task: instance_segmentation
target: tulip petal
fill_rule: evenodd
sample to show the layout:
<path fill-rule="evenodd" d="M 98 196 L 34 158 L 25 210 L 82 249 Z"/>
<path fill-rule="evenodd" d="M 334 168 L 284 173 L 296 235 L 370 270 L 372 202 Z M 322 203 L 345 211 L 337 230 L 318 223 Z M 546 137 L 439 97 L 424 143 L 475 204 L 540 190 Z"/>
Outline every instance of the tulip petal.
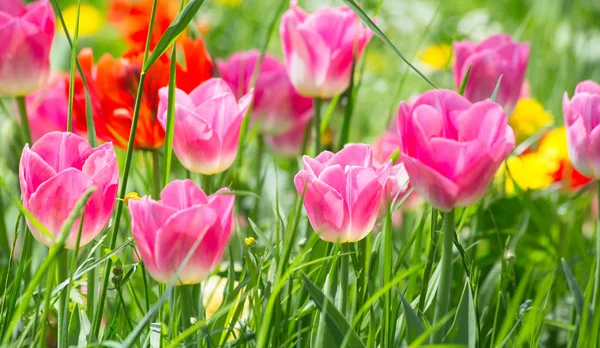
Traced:
<path fill-rule="evenodd" d="M 189 94 L 189 96 L 194 105 L 199 106 L 204 103 L 213 98 L 220 97 L 227 95 L 234 97 L 234 93 L 229 86 L 226 81 L 220 78 L 211 78 L 200 85 Z"/>
<path fill-rule="evenodd" d="M 63 132 L 51 132 L 42 137 L 32 146 L 31 151 L 36 153 L 49 165 L 58 173 L 68 168 L 82 169 L 85 161 L 93 151 L 90 145 L 82 138 L 71 133 Z"/>
<path fill-rule="evenodd" d="M 178 210 L 186 209 L 199 204 L 207 204 L 208 200 L 206 194 L 199 188 L 195 185 L 193 181 L 188 179 L 184 180 L 175 180 L 166 185 L 161 194 L 161 203 Z"/>
<path fill-rule="evenodd" d="M 370 146 L 365 144 L 349 144 L 341 150 L 331 157 L 327 163 L 328 166 L 339 165 L 343 168 L 345 168 L 348 166 L 365 166 L 369 167 L 373 165 L 372 151 Z"/>
<path fill-rule="evenodd" d="M 350 185 L 357 185 L 349 190 L 357 190 L 356 196 L 350 206 L 350 218 L 351 222 L 346 237 L 348 242 L 355 242 L 362 239 L 373 229 L 382 201 L 383 187 L 374 176 L 369 182 L 364 182 L 370 178 L 372 174 L 365 167 L 358 170 L 352 171 L 349 175 Z"/>
<path fill-rule="evenodd" d="M 41 184 L 36 191 L 30 198 L 28 204 L 29 211 L 53 234 L 54 238 L 58 238 L 60 234 L 62 226 L 68 219 L 78 200 L 82 197 L 83 193 L 93 186 L 93 180 L 79 170 L 70 168 L 63 171 Z M 34 237 L 42 243 L 50 247 L 55 243 L 41 232 L 36 229 L 30 222 L 29 226 Z M 73 226 L 71 231 L 67 239 L 66 248 L 73 249 L 75 245 L 79 224 L 77 221 Z"/>
<path fill-rule="evenodd" d="M 312 227 L 320 236 L 324 241 L 336 242 L 342 238 L 346 232 L 348 224 L 348 209 L 341 194 L 304 170 L 298 173 L 294 179 L 295 186 L 299 195 L 303 194 L 306 184 L 306 189 L 303 203 Z"/>
<path fill-rule="evenodd" d="M 452 209 L 460 188 L 450 180 L 428 166 L 411 157 L 404 156 L 403 159 L 407 172 L 416 191 L 428 202 L 433 206 L 443 211 L 448 211 Z"/>
<path fill-rule="evenodd" d="M 20 186 L 23 197 L 24 203 L 26 207 L 30 196 L 37 190 L 40 185 L 52 177 L 56 175 L 56 171 L 51 167 L 36 153 L 30 150 L 28 144 L 26 144 L 23 150 L 19 167 L 19 174 Z"/>
<path fill-rule="evenodd" d="M 169 218 L 178 212 L 174 209 L 152 200 L 147 197 L 145 197 L 140 200 L 131 200 L 128 205 L 131 216 L 131 223 L 132 233 L 136 241 L 136 244 L 145 265 L 152 276 L 159 280 L 163 279 L 165 283 L 170 281 L 169 274 L 162 274 L 162 270 L 158 266 L 155 259 L 155 254 L 157 247 L 157 233 L 166 223 Z"/>
<path fill-rule="evenodd" d="M 577 86 L 575 90 L 575 94 L 582 93 L 586 93 L 600 95 L 600 84 L 590 80 L 585 80 L 587 81 L 580 82 Z"/>
<path fill-rule="evenodd" d="M 216 233 L 220 233 L 220 225 L 216 223 L 218 219 L 217 212 L 203 205 L 198 205 L 178 212 L 171 216 L 157 233 L 156 239 L 155 258 L 158 269 L 173 276 L 191 251 L 192 255 L 187 264 L 183 269 L 177 281 L 178 284 L 195 284 L 205 279 L 210 271 L 214 260 L 213 256 L 217 244 L 212 236 Z M 157 279 L 162 282 L 167 282 L 172 279 Z M 206 238 L 208 231 L 212 230 L 209 238 Z M 196 250 L 192 249 L 197 245 Z"/>

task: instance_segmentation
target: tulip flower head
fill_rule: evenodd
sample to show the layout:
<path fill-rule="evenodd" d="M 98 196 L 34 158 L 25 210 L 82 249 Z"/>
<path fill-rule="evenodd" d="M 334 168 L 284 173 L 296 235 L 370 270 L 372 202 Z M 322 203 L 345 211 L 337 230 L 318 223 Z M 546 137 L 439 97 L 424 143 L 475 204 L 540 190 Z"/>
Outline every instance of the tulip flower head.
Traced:
<path fill-rule="evenodd" d="M 108 54 L 103 55 L 95 66 L 91 49 L 87 48 L 81 51 L 78 56 L 89 89 L 96 133 L 101 140 L 113 142 L 118 147 L 126 150 L 133 121 L 136 96 L 139 85 L 143 61 L 143 52 L 129 52 L 118 58 L 114 58 Z M 140 103 L 138 121 L 134 141 L 134 148 L 152 150 L 164 145 L 165 133 L 157 118 L 159 99 L 159 89 L 169 84 L 169 60 L 168 55 L 163 55 L 148 69 Z M 187 39 L 182 42 L 183 54 L 185 58 L 185 68 L 177 62 L 177 87 L 188 92 L 211 77 L 213 67 L 201 39 L 194 41 Z M 74 111 L 74 125 L 76 129 L 86 130 L 86 94 L 81 77 L 77 76 L 75 80 Z M 64 90 L 68 96 L 68 89 Z"/>
<path fill-rule="evenodd" d="M 260 124 L 260 129 L 263 134 L 280 135 L 290 131 L 298 124 L 306 123 L 312 117 L 312 100 L 299 95 L 291 84 L 284 66 L 272 55 L 266 54 L 263 60 L 258 73 L 254 90 L 254 104 L 252 110 L 252 122 Z M 239 99 L 248 92 L 254 71 L 261 52 L 254 51 L 236 53 L 225 62 L 219 63 L 219 71 Z"/>
<path fill-rule="evenodd" d="M 116 155 L 112 143 L 106 143 L 96 148 L 91 148 L 85 140 L 69 132 L 52 132 L 42 136 L 31 148 L 25 144 L 21 158 L 19 168 L 20 185 L 24 207 L 38 220 L 43 224 L 52 235 L 48 236 L 38 229 L 28 220 L 28 224 L 33 235 L 39 242 L 51 247 L 59 236 L 63 225 L 70 215 L 77 202 L 88 189 L 96 187 L 84 209 L 83 225 L 80 246 L 84 246 L 98 235 L 111 217 L 116 198 L 119 175 Z M 74 249 L 80 224 L 78 220 L 73 226 L 66 242 L 66 248 Z"/>
<path fill-rule="evenodd" d="M 467 41 L 463 41 L 454 44 L 454 50 L 455 60 L 453 68 L 455 86 L 459 87 L 470 65 L 472 66 L 464 95 L 470 102 L 478 102 L 490 98 L 502 74 L 502 78 L 496 99 L 496 101 L 508 111 L 512 110 L 520 96 L 527 67 L 530 53 L 529 45 L 515 42 L 507 35 L 495 35 L 478 44 Z"/>
<path fill-rule="evenodd" d="M 567 92 L 563 96 L 563 110 L 565 127 L 566 127 L 569 157 L 574 167 L 585 176 L 596 179 L 600 179 L 600 85 L 592 81 L 584 81 L 577 85 L 574 96 L 569 100 Z"/>
<path fill-rule="evenodd" d="M 0 96 L 24 96 L 34 92 L 43 86 L 48 79 L 50 68 L 50 53 L 55 31 L 55 17 L 50 4 L 48 0 L 42 0 L 26 5 L 20 0 L 1 0 L 0 5 L 0 48 Z"/>
<path fill-rule="evenodd" d="M 173 150 L 185 168 L 193 172 L 210 175 L 222 172 L 232 165 L 237 153 L 241 123 L 252 101 L 253 95 L 252 91 L 249 92 L 238 101 L 228 84 L 221 78 L 213 78 L 200 85 L 189 94 L 180 90 L 176 90 Z M 158 120 L 165 130 L 167 122 L 168 88 L 164 87 L 159 91 L 160 101 L 158 112 Z"/>
<path fill-rule="evenodd" d="M 139 200 L 129 200 L 132 231 L 142 258 L 150 274 L 158 281 L 165 284 L 170 282 L 181 267 L 181 271 L 176 284 L 195 284 L 204 280 L 220 261 L 233 228 L 233 219 L 232 215 L 235 196 L 227 194 L 229 189 L 222 189 L 209 197 L 190 180 L 177 180 L 170 183 L 163 189 L 160 200 L 156 201 L 147 196 Z M 187 264 L 182 265 L 189 253 L 191 255 Z"/>
<path fill-rule="evenodd" d="M 280 33 L 287 71 L 293 85 L 300 94 L 309 97 L 319 97 L 327 99 L 342 93 L 349 86 L 352 67 L 353 55 L 360 56 L 373 34 L 370 30 L 364 27 L 358 18 L 350 8 L 346 7 L 320 9 L 311 14 L 307 13 L 297 6 L 296 1 L 292 1 L 289 9 L 282 17 L 280 28 Z"/>
<path fill-rule="evenodd" d="M 56 76 L 51 79 L 48 84 L 37 91 L 27 96 L 26 101 L 29 122 L 31 129 L 32 138 L 34 142 L 46 134 L 53 131 L 64 131 L 67 129 L 68 111 L 68 96 L 64 93 L 67 84 L 64 76 Z"/>
<path fill-rule="evenodd" d="M 401 102 L 398 113 L 397 127 L 402 144 L 401 158 L 409 175 L 411 183 L 419 194 L 434 207 L 447 212 L 455 207 L 463 207 L 473 204 L 482 197 L 498 168 L 514 146 L 515 140 L 513 130 L 509 127 L 506 114 L 499 105 L 489 100 L 473 104 L 456 92 L 447 90 L 435 90 L 424 93 L 411 105 Z"/>
<path fill-rule="evenodd" d="M 304 206 L 313 229 L 326 241 L 342 243 L 359 241 L 363 238 L 373 229 L 391 171 L 391 162 L 378 165 L 374 161 L 370 146 L 363 144 L 350 144 L 336 154 L 325 150 L 315 158 L 304 156 L 302 161 L 304 168 L 294 178 L 295 187 L 299 195 L 304 194 Z"/>

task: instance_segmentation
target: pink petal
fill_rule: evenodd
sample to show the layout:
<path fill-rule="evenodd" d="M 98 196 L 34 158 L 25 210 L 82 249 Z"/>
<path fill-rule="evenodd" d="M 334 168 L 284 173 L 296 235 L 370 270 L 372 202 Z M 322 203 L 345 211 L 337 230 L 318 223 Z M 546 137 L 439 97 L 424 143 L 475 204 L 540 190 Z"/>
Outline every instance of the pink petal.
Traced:
<path fill-rule="evenodd" d="M 213 98 L 222 96 L 227 95 L 234 97 L 233 92 L 229 86 L 226 81 L 220 78 L 211 78 L 201 84 L 192 91 L 189 96 L 191 99 L 194 105 L 199 106 L 204 103 Z"/>
<path fill-rule="evenodd" d="M 332 166 L 337 164 L 344 168 L 348 166 L 365 166 L 369 167 L 373 165 L 372 151 L 369 145 L 365 144 L 348 144 L 341 150 L 332 157 L 331 157 L 327 163 L 328 166 Z"/>
<path fill-rule="evenodd" d="M 157 232 L 166 224 L 167 220 L 177 212 L 177 210 L 145 197 L 140 200 L 131 200 L 128 205 L 131 216 L 131 226 L 133 235 L 136 241 L 136 244 L 145 265 L 154 278 L 161 279 L 168 278 L 168 274 L 163 276 L 163 270 L 158 267 L 155 258 L 155 254 L 157 247 Z M 170 281 L 170 278 L 165 281 Z"/>
<path fill-rule="evenodd" d="M 70 168 L 82 169 L 83 165 L 88 157 L 92 153 L 92 149 L 88 143 L 83 138 L 68 132 L 51 132 L 42 137 L 32 146 L 31 151 L 36 153 L 57 172 Z"/>
<path fill-rule="evenodd" d="M 347 241 L 352 242 L 358 241 L 365 237 L 373 228 L 382 202 L 383 190 L 383 186 L 375 179 L 367 183 L 362 183 L 363 186 L 359 192 L 353 204 L 350 209 L 351 219 L 351 225 L 348 231 Z M 355 180 L 360 181 L 361 179 Z"/>
<path fill-rule="evenodd" d="M 600 95 L 600 86 L 599 84 L 595 82 L 590 80 L 585 80 L 587 81 L 580 82 L 577 86 L 575 90 L 575 94 L 582 93 L 586 93 Z"/>
<path fill-rule="evenodd" d="M 166 130 L 168 101 L 168 87 L 164 87 L 159 90 L 159 104 L 157 114 L 157 120 L 161 123 L 162 127 Z M 176 89 L 175 94 L 175 104 L 183 107 L 189 110 L 193 110 L 195 107 L 189 95 L 180 89 Z"/>
<path fill-rule="evenodd" d="M 403 159 L 407 172 L 416 191 L 428 202 L 433 206 L 443 211 L 448 211 L 452 209 L 459 193 L 459 188 L 456 184 L 433 169 L 425 165 L 412 157 L 404 156 Z"/>
<path fill-rule="evenodd" d="M 294 181 L 296 189 L 300 196 L 305 191 L 304 201 L 303 203 L 313 229 L 326 241 L 336 242 L 341 239 L 345 235 L 348 225 L 348 210 L 342 196 L 335 190 L 313 176 L 306 171 L 302 170 L 295 176 Z M 303 190 L 306 184 L 306 191 Z"/>
<path fill-rule="evenodd" d="M 28 145 L 26 144 L 23 150 L 19 166 L 19 174 L 20 186 L 25 206 L 27 206 L 29 198 L 37 189 L 40 185 L 52 177 L 56 175 L 55 170 L 51 167 L 38 155 L 30 150 Z"/>
<path fill-rule="evenodd" d="M 192 256 L 182 271 L 177 282 L 179 284 L 196 284 L 203 280 L 211 270 L 213 260 L 211 247 L 217 247 L 214 238 L 204 239 L 210 229 L 218 229 L 217 233 L 220 233 L 220 225 L 215 223 L 219 220 L 217 213 L 212 209 L 202 205 L 197 205 L 172 215 L 157 233 L 156 238 L 155 259 L 157 267 L 163 274 L 167 274 L 172 277 L 181 266 L 188 254 L 192 251 Z M 156 279 L 164 283 L 172 279 Z M 196 250 L 192 248 L 197 244 Z"/>
<path fill-rule="evenodd" d="M 206 194 L 199 188 L 195 185 L 193 181 L 188 179 L 184 180 L 175 180 L 166 185 L 161 193 L 161 203 L 177 210 L 183 210 L 199 204 L 207 204 L 208 200 Z"/>
<path fill-rule="evenodd" d="M 93 180 L 78 170 L 70 168 L 63 171 L 41 184 L 36 191 L 30 198 L 27 207 L 32 214 L 53 234 L 54 238 L 58 238 L 60 234 L 62 226 L 69 217 L 78 200 L 82 197 L 83 193 L 93 186 Z M 34 237 L 42 243 L 50 247 L 55 243 L 41 232 L 36 229 L 33 225 L 28 223 Z M 70 249 L 74 249 L 79 226 L 77 221 L 73 226 L 66 243 L 66 247 Z M 87 231 L 84 225 L 83 235 L 93 234 L 93 236 L 100 231 Z"/>

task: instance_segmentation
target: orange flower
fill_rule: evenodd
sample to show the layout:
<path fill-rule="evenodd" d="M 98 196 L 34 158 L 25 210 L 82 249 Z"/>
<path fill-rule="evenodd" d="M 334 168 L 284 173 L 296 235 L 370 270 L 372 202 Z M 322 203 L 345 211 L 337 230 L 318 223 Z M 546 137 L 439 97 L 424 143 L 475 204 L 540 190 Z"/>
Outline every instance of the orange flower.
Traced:
<path fill-rule="evenodd" d="M 143 61 L 143 53 L 128 54 L 116 59 L 107 54 L 102 57 L 94 68 L 91 49 L 84 49 L 78 56 L 84 72 L 91 96 L 94 121 L 97 137 L 104 141 L 111 141 L 117 146 L 126 149 L 132 124 L 136 94 L 139 86 L 139 79 Z M 168 85 L 169 79 L 169 55 L 163 55 L 147 72 L 142 96 L 134 145 L 135 149 L 156 149 L 164 144 L 165 132 L 157 120 L 158 99 L 158 90 Z M 186 69 L 177 64 L 177 87 L 188 92 L 212 76 L 212 63 L 206 52 L 202 39 L 194 41 L 186 40 L 182 48 L 188 69 Z M 74 116 L 76 129 L 86 129 L 85 92 L 80 76 L 75 81 Z"/>
<path fill-rule="evenodd" d="M 189 93 L 202 82 L 211 78 L 213 73 L 213 63 L 205 47 L 203 40 L 200 39 L 194 40 L 186 36 L 180 43 L 183 51 L 183 55 L 185 62 L 185 67 L 180 64 L 177 65 L 176 76 L 177 87 L 187 93 Z"/>
<path fill-rule="evenodd" d="M 140 51 L 145 47 L 150 20 L 153 0 L 111 0 L 109 7 L 108 14 L 109 21 L 120 31 L 128 42 Z M 151 49 L 154 48 L 160 38 L 177 15 L 180 2 L 171 0 L 158 0 L 157 6 L 151 39 Z"/>

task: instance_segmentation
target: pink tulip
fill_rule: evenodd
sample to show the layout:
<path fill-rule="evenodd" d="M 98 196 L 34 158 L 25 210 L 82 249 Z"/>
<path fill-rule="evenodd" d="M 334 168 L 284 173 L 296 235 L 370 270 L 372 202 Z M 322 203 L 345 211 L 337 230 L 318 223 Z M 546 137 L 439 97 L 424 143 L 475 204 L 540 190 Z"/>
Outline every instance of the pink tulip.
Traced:
<path fill-rule="evenodd" d="M 296 1 L 292 1 L 290 8 L 283 16 L 280 27 L 280 33 L 287 70 L 292 83 L 300 94 L 311 97 L 331 98 L 343 92 L 349 85 L 354 51 L 359 57 L 374 33 L 363 27 L 359 19 L 349 7 L 319 9 L 310 15 L 297 6 Z"/>
<path fill-rule="evenodd" d="M 252 91 L 249 92 L 238 101 L 229 86 L 223 79 L 213 78 L 203 83 L 192 91 L 189 95 L 178 89 L 176 91 L 173 150 L 185 168 L 193 172 L 209 175 L 222 172 L 231 166 L 235 159 L 237 152 L 241 123 L 252 101 Z M 158 109 L 158 120 L 166 131 L 167 120 L 168 87 L 159 90 L 160 103 Z"/>
<path fill-rule="evenodd" d="M 310 119 L 300 121 L 296 124 L 287 132 L 280 135 L 269 135 L 264 137 L 264 141 L 271 149 L 277 155 L 290 158 L 295 157 L 301 154 L 306 129 L 310 124 Z M 307 143 L 310 141 L 310 134 L 308 134 Z"/>
<path fill-rule="evenodd" d="M 401 145 L 401 141 L 396 130 L 397 123 L 392 121 L 392 127 L 378 137 L 372 147 L 375 160 L 382 163 L 391 159 L 397 153 L 398 157 L 392 167 L 390 176 L 388 180 L 388 192 L 390 192 L 390 201 L 396 199 L 400 201 L 411 187 L 409 180 L 408 174 L 403 163 L 399 159 Z M 414 190 L 403 203 L 401 209 L 416 210 L 420 205 L 422 200 Z M 383 198 L 385 204 L 389 201 L 386 194 Z M 385 216 L 385 211 L 381 211 L 379 216 Z"/>
<path fill-rule="evenodd" d="M 314 159 L 307 156 L 303 157 L 303 169 L 295 177 L 294 181 L 298 194 L 302 194 L 305 189 L 304 205 L 310 222 L 313 228 L 324 241 L 344 243 L 361 240 L 373 229 L 391 169 L 389 162 L 379 166 L 374 162 L 370 146 L 363 144 L 350 144 L 336 154 L 326 151 L 322 152 Z"/>
<path fill-rule="evenodd" d="M 485 100 L 491 97 L 501 74 L 502 78 L 496 101 L 508 111 L 512 110 L 518 99 L 521 92 L 530 53 L 529 45 L 515 42 L 507 35 L 495 35 L 478 44 L 467 41 L 463 41 L 454 44 L 454 50 L 455 60 L 453 69 L 455 84 L 458 89 L 470 64 L 472 67 L 464 95 L 470 102 L 477 102 Z"/>
<path fill-rule="evenodd" d="M 119 175 L 116 155 L 112 143 L 106 143 L 96 148 L 91 148 L 85 140 L 76 135 L 66 132 L 51 132 L 41 137 L 31 148 L 25 144 L 20 162 L 19 171 L 20 185 L 24 207 L 49 230 L 53 237 L 45 234 L 28 221 L 28 224 L 33 235 L 39 242 L 51 247 L 59 236 L 64 223 L 68 218 L 77 202 L 90 187 L 96 188 L 84 210 L 84 218 L 80 246 L 86 245 L 100 233 L 110 218 L 115 204 Z M 80 223 L 76 221 L 66 241 L 66 248 L 74 249 Z"/>
<path fill-rule="evenodd" d="M 399 133 L 402 143 L 402 153 L 401 158 L 406 168 L 412 184 L 420 195 L 433 206 L 443 211 L 448 211 L 456 207 L 463 207 L 473 204 L 482 197 L 498 168 L 514 146 L 514 131 L 508 126 L 506 114 L 499 105 L 489 100 L 473 104 L 456 92 L 445 90 L 433 90 L 425 93 L 411 105 L 404 102 L 400 104 L 397 121 Z"/>
<path fill-rule="evenodd" d="M 569 100 L 567 92 L 563 96 L 563 107 L 564 121 L 567 133 L 568 151 L 570 160 L 575 168 L 585 176 L 596 179 L 600 179 L 600 85 L 590 80 L 579 83 L 576 88 L 574 96 Z"/>
<path fill-rule="evenodd" d="M 50 68 L 50 62 L 49 57 L 55 30 L 55 17 L 50 4 L 47 0 L 40 0 L 25 6 L 21 0 L 1 0 L 0 5 L 0 56 L 0 96 L 24 96 L 33 92 L 42 87 L 48 79 Z"/>
<path fill-rule="evenodd" d="M 312 117 L 312 100 L 299 95 L 292 86 L 283 64 L 270 54 L 265 54 L 256 82 L 254 92 L 254 104 L 252 110 L 252 122 L 260 125 L 260 129 L 263 134 L 279 135 L 288 132 L 298 123 L 304 123 Z M 260 55 L 259 51 L 254 50 L 233 54 L 226 62 L 217 63 L 222 77 L 236 93 L 239 98 L 248 92 L 254 70 Z"/>
<path fill-rule="evenodd" d="M 156 201 L 147 196 L 139 200 L 133 200 L 129 202 L 131 217 L 131 228 L 141 256 L 150 274 L 158 281 L 166 284 L 172 280 L 188 255 L 191 255 L 188 262 L 183 267 L 176 284 L 194 284 L 203 281 L 220 261 L 233 228 L 233 208 L 235 197 L 226 189 L 219 190 L 214 195 L 208 196 L 190 180 L 175 180 L 167 185 L 162 191 L 160 200 Z"/>
<path fill-rule="evenodd" d="M 56 76 L 50 80 L 48 84 L 41 89 L 26 97 L 26 99 L 29 123 L 31 128 L 31 134 L 34 142 L 47 133 L 54 131 L 64 131 L 67 129 L 68 109 L 68 101 L 65 92 L 66 88 L 66 82 L 63 76 Z"/>

